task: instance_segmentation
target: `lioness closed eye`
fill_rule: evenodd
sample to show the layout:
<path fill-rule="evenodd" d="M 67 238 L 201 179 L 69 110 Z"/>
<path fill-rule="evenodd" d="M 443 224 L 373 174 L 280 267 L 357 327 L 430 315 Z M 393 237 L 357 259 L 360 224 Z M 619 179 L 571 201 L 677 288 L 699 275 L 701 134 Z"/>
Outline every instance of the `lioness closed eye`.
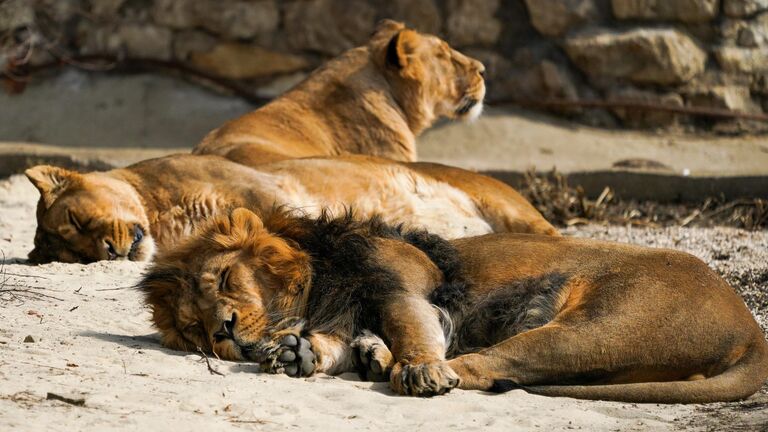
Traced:
<path fill-rule="evenodd" d="M 140 284 L 166 346 L 178 349 L 204 348 L 228 359 L 258 361 L 267 372 L 304 376 L 319 372 L 332 374 L 358 369 L 364 377 L 388 379 L 393 390 L 403 395 L 428 396 L 442 394 L 454 388 L 500 391 L 518 388 L 543 395 L 636 402 L 681 403 L 727 401 L 745 398 L 759 390 L 768 375 L 768 343 L 748 309 L 732 288 L 699 260 L 685 253 L 586 240 L 515 234 L 497 234 L 447 241 L 427 233 L 396 230 L 375 219 L 360 223 L 349 217 L 294 218 L 279 212 L 263 220 L 251 212 L 241 209 L 218 219 L 174 251 L 161 255 Z"/>

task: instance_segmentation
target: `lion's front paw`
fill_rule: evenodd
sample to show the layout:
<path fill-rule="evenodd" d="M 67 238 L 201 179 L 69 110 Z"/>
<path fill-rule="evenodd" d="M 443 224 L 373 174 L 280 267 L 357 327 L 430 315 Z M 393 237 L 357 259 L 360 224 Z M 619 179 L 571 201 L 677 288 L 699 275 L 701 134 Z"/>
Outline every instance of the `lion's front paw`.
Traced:
<path fill-rule="evenodd" d="M 424 397 L 428 397 L 446 394 L 459 385 L 460 380 L 457 374 L 444 362 L 433 363 L 409 364 L 397 363 L 393 368 L 390 379 L 390 384 L 393 390 L 402 395 L 406 395 Z"/>
<path fill-rule="evenodd" d="M 368 331 L 363 331 L 363 334 L 354 339 L 350 346 L 353 348 L 352 359 L 355 366 L 361 379 L 366 381 L 381 382 L 388 381 L 392 366 L 394 365 L 394 359 L 389 349 L 380 337 Z"/>
<path fill-rule="evenodd" d="M 312 350 L 311 344 L 309 340 L 298 335 L 286 335 L 281 337 L 274 350 L 267 356 L 266 360 L 261 363 L 261 367 L 263 371 L 274 374 L 279 374 L 283 373 L 292 377 L 304 377 L 312 375 L 316 368 L 316 357 Z"/>

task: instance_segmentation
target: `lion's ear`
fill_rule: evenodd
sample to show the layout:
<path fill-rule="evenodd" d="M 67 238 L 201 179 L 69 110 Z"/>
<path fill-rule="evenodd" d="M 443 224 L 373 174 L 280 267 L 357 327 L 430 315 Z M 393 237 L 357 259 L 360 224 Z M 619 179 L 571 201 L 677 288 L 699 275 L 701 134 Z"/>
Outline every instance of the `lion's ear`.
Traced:
<path fill-rule="evenodd" d="M 411 56 L 415 51 L 417 44 L 418 33 L 412 30 L 408 30 L 407 29 L 399 32 L 394 35 L 388 44 L 386 52 L 386 63 L 390 66 L 396 69 L 401 70 L 407 69 L 409 65 Z"/>
<path fill-rule="evenodd" d="M 45 165 L 40 165 L 26 170 L 25 174 L 32 184 L 37 188 L 40 193 L 46 208 L 50 207 L 57 198 L 64 192 L 74 179 L 80 176 L 78 173 L 61 168 Z"/>
<path fill-rule="evenodd" d="M 312 267 L 311 269 L 310 258 L 308 254 L 289 245 L 283 240 L 279 239 L 265 247 L 260 251 L 260 256 L 267 270 L 279 279 L 283 289 L 292 295 L 296 295 L 307 289 L 311 279 Z"/>
<path fill-rule="evenodd" d="M 264 227 L 262 220 L 253 212 L 245 208 L 238 208 L 233 210 L 230 216 L 231 225 L 233 229 L 241 230 L 247 233 L 252 233 L 262 231 Z"/>

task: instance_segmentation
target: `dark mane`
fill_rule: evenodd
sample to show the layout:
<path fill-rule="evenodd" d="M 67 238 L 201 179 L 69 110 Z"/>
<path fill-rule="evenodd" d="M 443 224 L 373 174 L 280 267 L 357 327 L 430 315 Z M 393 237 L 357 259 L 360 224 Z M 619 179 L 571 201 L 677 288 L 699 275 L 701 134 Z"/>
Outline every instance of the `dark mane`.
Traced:
<path fill-rule="evenodd" d="M 465 286 L 455 283 L 460 274 L 460 262 L 457 250 L 446 240 L 422 230 L 407 229 L 402 225 L 387 225 L 379 215 L 365 220 L 356 219 L 352 209 L 337 217 L 324 210 L 318 218 L 292 216 L 278 209 L 264 219 L 265 227 L 274 234 L 293 242 L 312 257 L 312 287 L 308 302 L 308 327 L 317 330 L 334 329 L 350 336 L 363 329 L 379 332 L 380 322 L 379 312 L 381 304 L 394 293 L 402 289 L 402 282 L 397 274 L 383 267 L 373 259 L 375 251 L 374 238 L 386 238 L 406 242 L 423 251 L 443 273 L 447 284 Z"/>

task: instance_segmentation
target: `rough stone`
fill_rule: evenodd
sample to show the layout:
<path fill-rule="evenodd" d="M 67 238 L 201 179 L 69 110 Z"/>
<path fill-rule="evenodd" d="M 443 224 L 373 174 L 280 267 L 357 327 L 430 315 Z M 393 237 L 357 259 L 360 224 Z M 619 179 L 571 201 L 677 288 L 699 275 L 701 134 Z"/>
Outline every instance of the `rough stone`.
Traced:
<path fill-rule="evenodd" d="M 248 79 L 294 72 L 306 68 L 309 63 L 303 58 L 298 56 L 271 51 L 258 46 L 239 43 L 221 43 L 208 52 L 202 53 L 191 53 L 191 63 L 202 69 L 223 77 L 231 79 Z"/>
<path fill-rule="evenodd" d="M 744 48 L 729 46 L 723 46 L 715 49 L 714 53 L 715 57 L 723 70 L 733 73 L 737 72 L 742 73 L 768 72 L 768 48 Z"/>
<path fill-rule="evenodd" d="M 612 111 L 622 122 L 625 126 L 633 128 L 669 128 L 679 124 L 679 116 L 668 112 L 647 110 L 634 108 L 614 108 Z M 656 105 L 675 107 L 681 107 L 685 105 L 683 99 L 679 94 L 673 93 L 659 93 L 630 87 L 628 88 L 622 88 L 609 92 L 609 98 L 613 100 L 631 102 L 648 103 Z"/>
<path fill-rule="evenodd" d="M 111 25 L 101 25 L 92 23 L 88 21 L 80 21 L 76 31 L 75 44 L 79 49 L 80 54 L 87 55 L 95 55 L 99 54 L 108 55 L 116 55 L 120 54 L 122 47 L 122 42 L 116 28 Z"/>
<path fill-rule="evenodd" d="M 734 111 L 755 113 L 761 111 L 760 106 L 753 100 L 748 86 L 725 86 L 727 85 L 715 86 L 705 85 L 686 90 L 686 99 L 689 105 L 699 107 L 725 109 Z"/>
<path fill-rule="evenodd" d="M 502 24 L 495 16 L 500 4 L 500 0 L 448 0 L 447 8 L 448 16 L 446 22 L 446 30 L 450 43 L 457 47 L 477 45 L 488 46 L 496 44 L 502 29 Z"/>
<path fill-rule="evenodd" d="M 562 100 L 575 100 L 579 97 L 572 78 L 568 72 L 554 63 L 548 60 L 543 60 L 536 66 L 526 71 L 514 80 L 515 93 L 531 100 L 555 99 Z"/>
<path fill-rule="evenodd" d="M 302 81 L 308 76 L 309 73 L 301 72 L 294 73 L 277 77 L 266 84 L 258 87 L 255 91 L 257 96 L 265 98 L 276 98 Z"/>
<path fill-rule="evenodd" d="M 50 17 L 58 23 L 65 23 L 77 13 L 80 11 L 80 0 L 36 0 L 35 4 L 39 10 L 44 11 L 46 15 Z"/>
<path fill-rule="evenodd" d="M 151 13 L 154 21 L 159 24 L 177 29 L 186 29 L 194 27 L 198 24 L 198 16 L 195 9 L 195 0 L 155 0 Z"/>
<path fill-rule="evenodd" d="M 165 60 L 170 60 L 172 51 L 172 31 L 163 27 L 148 25 L 139 25 L 127 24 L 119 28 L 118 35 L 122 42 L 122 47 L 127 55 L 134 57 Z"/>
<path fill-rule="evenodd" d="M 613 14 L 619 19 L 669 20 L 678 21 L 688 23 L 708 22 L 717 17 L 720 9 L 720 0 L 612 0 Z"/>
<path fill-rule="evenodd" d="M 594 0 L 526 0 L 526 4 L 531 18 L 532 25 L 542 34 L 548 36 L 561 36 L 574 28 L 597 18 L 598 12 L 595 5 Z"/>
<path fill-rule="evenodd" d="M 206 0 L 202 1 L 195 1 L 194 12 L 197 18 L 197 24 L 210 31 L 229 39 L 247 39 L 270 34 L 276 30 L 279 24 L 279 12 L 276 3 L 272 0 L 233 1 L 227 0 Z"/>
<path fill-rule="evenodd" d="M 392 0 L 389 4 L 388 17 L 404 22 L 409 26 L 423 32 L 433 34 L 439 34 L 442 29 L 442 20 L 441 13 L 434 1 L 435 0 Z"/>
<path fill-rule="evenodd" d="M 346 50 L 361 44 L 367 40 L 375 24 L 376 18 L 376 9 L 364 2 L 349 2 L 341 0 L 312 0 L 295 2 L 286 5 L 284 22 L 285 34 L 289 47 L 295 49 L 313 51 L 329 55 L 337 55 Z"/>
<path fill-rule="evenodd" d="M 719 28 L 719 34 L 722 40 L 735 43 L 737 41 L 742 30 L 746 28 L 748 25 L 747 21 L 739 19 L 724 19 Z"/>
<path fill-rule="evenodd" d="M 27 0 L 7 0 L 0 3 L 0 32 L 11 30 L 26 26 L 32 25 L 35 20 L 34 11 L 31 3 Z"/>
<path fill-rule="evenodd" d="M 726 15 L 733 17 L 747 17 L 763 10 L 768 10 L 768 0 L 724 0 L 724 5 L 723 9 Z"/>
<path fill-rule="evenodd" d="M 739 46 L 753 48 L 764 45 L 768 42 L 768 13 L 762 13 L 752 20 L 745 23 L 739 32 L 736 40 Z"/>
<path fill-rule="evenodd" d="M 173 40 L 173 54 L 174 58 L 184 61 L 189 60 L 193 53 L 202 53 L 211 51 L 218 43 L 217 39 L 204 32 L 193 30 L 182 31 L 176 34 Z"/>
<path fill-rule="evenodd" d="M 88 0 L 90 14 L 96 18 L 107 19 L 114 19 L 118 14 L 120 9 L 127 0 Z"/>
<path fill-rule="evenodd" d="M 592 78 L 610 78 L 627 79 L 635 83 L 669 85 L 684 83 L 704 71 L 707 55 L 691 38 L 674 29 L 641 29 L 624 32 L 602 31 L 567 38 L 565 42 L 566 52 L 574 63 Z"/>

